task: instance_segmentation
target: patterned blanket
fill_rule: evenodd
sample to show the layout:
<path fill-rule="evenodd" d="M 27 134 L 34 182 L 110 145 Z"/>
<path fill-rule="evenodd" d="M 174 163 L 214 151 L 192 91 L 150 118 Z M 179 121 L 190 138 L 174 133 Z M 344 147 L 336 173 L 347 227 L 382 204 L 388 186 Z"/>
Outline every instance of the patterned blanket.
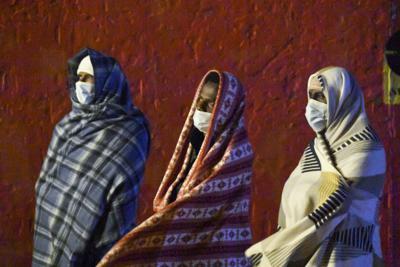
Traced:
<path fill-rule="evenodd" d="M 385 152 L 377 134 L 369 124 L 364 107 L 363 94 L 351 74 L 341 67 L 331 67 L 322 70 L 315 74 L 322 83 L 328 104 L 327 131 L 318 134 L 317 138 L 307 146 L 299 163 L 286 182 L 283 190 L 279 214 L 278 231 L 264 240 L 254 245 L 246 251 L 246 255 L 251 259 L 253 266 L 383 266 L 378 215 L 386 168 Z"/>
<path fill-rule="evenodd" d="M 253 152 L 247 136 L 244 121 L 245 96 L 243 88 L 238 80 L 231 74 L 226 72 L 210 71 L 205 77 L 200 84 L 174 153 L 154 201 L 154 208 L 156 213 L 121 239 L 101 261 L 98 266 L 249 266 L 244 254 L 244 250 L 251 244 L 252 237 L 249 222 L 250 189 L 252 173 Z M 186 170 L 192 149 L 189 139 L 190 134 L 193 129 L 193 116 L 200 91 L 206 77 L 211 73 L 217 73 L 220 78 L 218 93 L 212 116 L 210 127 L 206 135 L 198 156 L 188 172 Z M 176 200 L 170 204 L 169 199 L 177 183 L 182 185 Z"/>

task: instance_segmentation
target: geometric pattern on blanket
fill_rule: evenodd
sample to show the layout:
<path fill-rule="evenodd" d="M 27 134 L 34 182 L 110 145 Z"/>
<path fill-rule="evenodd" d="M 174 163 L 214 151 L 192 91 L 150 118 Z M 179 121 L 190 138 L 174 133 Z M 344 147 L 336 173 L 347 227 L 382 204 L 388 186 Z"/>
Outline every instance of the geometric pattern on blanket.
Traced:
<path fill-rule="evenodd" d="M 368 126 L 359 132 L 353 135 L 348 139 L 345 141 L 340 145 L 334 149 L 333 148 L 333 153 L 335 153 L 343 149 L 356 142 L 365 141 L 371 141 L 380 142 L 380 140 L 378 136 L 375 132 L 372 127 Z"/>
<path fill-rule="evenodd" d="M 262 257 L 262 253 L 260 252 L 261 253 L 257 253 L 250 256 L 250 258 L 249 258 L 252 265 L 252 266 L 256 266 L 255 267 L 259 265 L 261 261 Z"/>
<path fill-rule="evenodd" d="M 330 262 L 332 263 L 340 261 L 345 261 L 354 258 L 370 254 L 373 250 L 373 234 L 375 229 L 375 225 L 371 224 L 367 225 L 358 227 L 354 227 L 346 229 L 337 230 L 327 239 L 328 243 L 326 244 L 327 248 L 327 252 L 322 259 L 322 264 L 327 264 Z"/>
<path fill-rule="evenodd" d="M 321 165 L 320 161 L 317 156 L 314 147 L 314 141 L 312 141 L 306 148 L 303 155 L 303 159 L 301 163 L 301 172 L 303 173 L 315 171 L 321 171 Z"/>
<path fill-rule="evenodd" d="M 342 205 L 348 194 L 348 188 L 340 178 L 340 177 L 332 173 L 326 173 L 324 172 L 320 174 L 322 179 L 320 187 L 320 202 L 317 208 L 308 215 L 309 219 L 313 221 L 316 227 L 319 228 L 322 224 L 330 219 Z"/>

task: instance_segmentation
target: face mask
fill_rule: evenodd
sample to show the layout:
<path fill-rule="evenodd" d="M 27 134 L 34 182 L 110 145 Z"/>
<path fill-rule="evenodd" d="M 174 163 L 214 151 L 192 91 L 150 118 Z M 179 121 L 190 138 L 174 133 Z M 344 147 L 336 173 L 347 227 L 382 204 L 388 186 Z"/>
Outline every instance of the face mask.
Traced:
<path fill-rule="evenodd" d="M 305 116 L 310 126 L 315 132 L 319 132 L 324 129 L 326 128 L 327 120 L 327 104 L 317 101 L 313 99 L 309 99 L 306 109 Z"/>
<path fill-rule="evenodd" d="M 204 112 L 196 109 L 194 114 L 193 116 L 194 126 L 199 130 L 204 133 L 207 133 L 207 131 L 209 127 L 210 122 L 212 113 L 208 112 Z"/>
<path fill-rule="evenodd" d="M 76 82 L 76 95 L 78 99 L 81 104 L 88 104 L 92 102 L 94 98 L 94 84 L 80 81 Z"/>

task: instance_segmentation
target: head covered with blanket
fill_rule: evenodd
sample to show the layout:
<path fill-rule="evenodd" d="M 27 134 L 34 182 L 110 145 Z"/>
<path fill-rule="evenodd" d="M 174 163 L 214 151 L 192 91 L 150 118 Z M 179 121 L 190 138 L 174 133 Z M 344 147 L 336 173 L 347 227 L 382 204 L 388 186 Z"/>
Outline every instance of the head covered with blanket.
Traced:
<path fill-rule="evenodd" d="M 315 107 L 306 116 L 312 129 L 318 129 L 316 138 L 307 146 L 299 163 L 286 182 L 283 190 L 279 215 L 278 227 L 279 231 L 253 246 L 246 251 L 246 256 L 250 258 L 254 266 L 379 266 L 383 265 L 380 242 L 378 215 L 386 168 L 385 154 L 384 149 L 376 133 L 370 125 L 365 111 L 363 94 L 353 76 L 345 68 L 335 67 L 327 67 L 310 76 L 308 84 L 309 103 Z M 310 97 L 313 84 L 319 85 L 325 103 L 315 103 Z M 312 113 L 321 114 L 319 118 Z"/>
<path fill-rule="evenodd" d="M 244 122 L 245 92 L 239 81 L 230 73 L 213 70 L 204 77 L 199 86 L 173 155 L 154 201 L 154 209 L 156 213 L 120 240 L 102 260 L 98 266 L 178 266 L 248 266 L 243 252 L 252 240 L 249 220 L 250 182 L 251 184 L 253 153 L 247 135 Z M 193 117 L 201 89 L 206 78 L 212 74 L 219 74 L 219 83 L 216 101 L 213 108 L 211 122 L 197 158 L 185 178 L 183 174 L 187 165 L 190 148 L 190 135 L 193 128 Z M 170 203 L 170 197 L 174 188 L 180 179 L 185 179 L 175 201 Z"/>
<path fill-rule="evenodd" d="M 136 200 L 149 148 L 149 134 L 146 120 L 141 112 L 132 105 L 128 82 L 118 63 L 112 58 L 87 47 L 69 60 L 69 90 L 73 109 L 57 123 L 38 179 L 35 185 L 36 201 L 34 236 L 33 266 L 93 266 L 114 243 L 135 226 Z M 91 104 L 81 104 L 77 98 L 75 85 L 78 79 L 77 70 L 79 63 L 89 55 L 94 73 L 94 97 Z"/>

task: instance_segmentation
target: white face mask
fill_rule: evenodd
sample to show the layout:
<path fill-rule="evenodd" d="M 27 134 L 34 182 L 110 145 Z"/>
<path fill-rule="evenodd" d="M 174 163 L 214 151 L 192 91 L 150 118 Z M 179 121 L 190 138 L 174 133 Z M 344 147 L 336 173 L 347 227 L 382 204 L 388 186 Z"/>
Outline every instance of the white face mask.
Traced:
<path fill-rule="evenodd" d="M 319 132 L 324 129 L 326 128 L 327 120 L 327 104 L 317 101 L 313 99 L 309 99 L 306 109 L 305 116 L 310 126 L 315 132 Z"/>
<path fill-rule="evenodd" d="M 194 126 L 199 130 L 204 133 L 207 133 L 210 123 L 212 113 L 208 112 L 204 112 L 196 109 L 194 113 L 193 118 Z"/>
<path fill-rule="evenodd" d="M 75 83 L 76 91 L 76 95 L 78 99 L 81 104 L 89 104 L 93 101 L 95 93 L 94 92 L 94 84 L 80 81 L 79 81 Z"/>

